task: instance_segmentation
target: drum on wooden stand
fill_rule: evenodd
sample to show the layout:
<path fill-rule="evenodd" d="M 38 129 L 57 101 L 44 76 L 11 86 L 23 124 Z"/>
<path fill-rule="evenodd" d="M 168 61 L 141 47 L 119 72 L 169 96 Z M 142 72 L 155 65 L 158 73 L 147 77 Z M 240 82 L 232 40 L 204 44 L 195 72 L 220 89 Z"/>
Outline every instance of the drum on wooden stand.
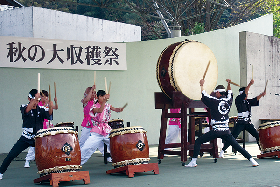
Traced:
<path fill-rule="evenodd" d="M 275 122 L 270 122 L 264 123 L 259 126 L 259 142 L 262 153 L 262 154 L 271 153 L 275 152 L 280 151 L 280 121 L 273 121 Z"/>
<path fill-rule="evenodd" d="M 123 120 L 121 119 L 112 119 L 114 120 L 110 120 L 108 123 L 109 126 L 113 129 L 124 128 Z"/>
<path fill-rule="evenodd" d="M 172 100 L 172 95 L 173 91 L 179 91 L 189 98 L 193 100 L 201 100 L 201 90 L 199 82 L 202 79 L 209 62 L 210 63 L 205 79 L 204 89 L 210 94 L 214 89 L 217 83 L 218 73 L 217 61 L 212 51 L 206 45 L 199 42 L 193 41 L 185 41 L 172 44 L 162 51 L 157 63 L 157 80 L 160 87 L 163 93 Z"/>
<path fill-rule="evenodd" d="M 53 173 L 61 173 L 66 172 L 77 171 L 83 166 L 80 166 L 81 162 L 81 155 L 79 143 L 77 135 L 79 133 L 72 128 L 68 127 L 53 127 L 55 128 L 43 129 L 38 131 L 35 137 L 35 157 L 36 163 L 38 170 L 38 172 L 41 176 L 46 175 Z"/>
<path fill-rule="evenodd" d="M 150 161 L 149 154 L 149 148 L 146 133 L 146 131 L 141 127 L 135 126 L 137 127 L 130 127 L 115 129 L 112 130 L 109 137 L 110 137 L 110 143 L 111 155 L 113 163 L 112 165 L 116 168 L 116 167 L 120 167 L 129 165 L 133 165 L 146 164 Z"/>

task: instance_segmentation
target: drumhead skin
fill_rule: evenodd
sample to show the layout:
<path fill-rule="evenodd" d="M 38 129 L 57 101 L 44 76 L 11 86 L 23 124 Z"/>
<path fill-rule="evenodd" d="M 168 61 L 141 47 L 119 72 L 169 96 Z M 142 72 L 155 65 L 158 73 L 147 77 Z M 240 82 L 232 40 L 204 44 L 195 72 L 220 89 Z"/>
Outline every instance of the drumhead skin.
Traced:
<path fill-rule="evenodd" d="M 157 79 L 160 87 L 165 94 L 171 99 L 173 91 L 179 91 L 189 98 L 193 100 L 201 100 L 201 90 L 199 82 L 203 77 L 205 71 L 210 60 L 209 67 L 205 77 L 205 81 L 204 88 L 209 95 L 214 89 L 217 83 L 218 75 L 218 70 L 217 61 L 213 52 L 204 44 L 199 42 L 193 41 L 185 41 L 172 44 L 165 49 L 160 56 L 158 60 L 157 69 Z"/>

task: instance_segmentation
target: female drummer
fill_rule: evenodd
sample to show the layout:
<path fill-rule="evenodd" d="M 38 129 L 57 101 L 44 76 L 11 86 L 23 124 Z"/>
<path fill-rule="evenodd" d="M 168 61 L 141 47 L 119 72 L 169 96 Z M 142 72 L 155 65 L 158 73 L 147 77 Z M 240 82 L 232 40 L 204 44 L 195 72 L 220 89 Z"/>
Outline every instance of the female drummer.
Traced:
<path fill-rule="evenodd" d="M 43 123 L 44 119 L 49 119 L 49 118 L 52 113 L 52 107 L 49 109 L 39 106 L 38 105 L 40 97 L 40 93 L 37 93 L 37 89 L 32 89 L 29 93 L 28 97 L 29 103 L 25 105 L 22 105 L 20 108 L 22 115 L 23 122 L 22 126 L 23 130 L 21 137 L 19 139 L 14 145 L 4 160 L 0 168 L 0 181 L 2 178 L 4 173 L 14 158 L 18 156 L 21 152 L 30 146 L 35 146 L 35 142 L 34 138 L 37 131 L 43 128 Z"/>
<path fill-rule="evenodd" d="M 97 93 L 97 100 L 91 108 L 89 112 L 90 117 L 94 120 L 93 126 L 90 131 L 91 133 L 81 149 L 81 165 L 83 165 L 91 156 L 96 150 L 100 144 L 101 141 L 101 143 L 105 143 L 108 147 L 108 149 L 110 149 L 109 142 L 109 134 L 111 130 L 111 128 L 108 124 L 109 119 L 110 121 L 111 114 L 111 110 L 115 111 L 116 112 L 122 112 L 124 108 L 116 108 L 109 104 L 107 102 L 110 96 L 103 90 L 99 90 Z"/>
<path fill-rule="evenodd" d="M 50 105 L 51 105 L 53 110 L 54 109 L 57 110 L 58 108 L 57 98 L 56 97 L 54 98 L 55 104 L 54 106 L 52 102 L 53 101 L 49 101 L 48 92 L 46 90 L 42 90 L 40 94 L 41 98 L 40 102 L 39 100 L 38 106 L 41 106 L 47 108 L 48 110 Z M 30 166 L 30 161 L 35 160 L 35 147 L 30 147 L 26 156 L 25 159 L 26 160 L 25 163 L 24 167 L 27 168 L 31 167 Z M 50 121 L 51 120 L 53 120 L 53 115 L 50 115 L 49 121 L 48 119 L 44 119 L 43 125 L 43 129 L 52 128 L 53 126 Z"/>
<path fill-rule="evenodd" d="M 259 134 L 252 123 L 251 122 L 251 106 L 259 106 L 259 99 L 264 96 L 266 95 L 266 91 L 262 92 L 261 94 L 256 97 L 252 99 L 247 99 L 249 90 L 251 86 L 251 85 L 255 84 L 253 78 L 248 85 L 247 87 L 243 87 L 239 89 L 239 95 L 236 97 L 235 102 L 237 109 L 238 113 L 238 117 L 236 125 L 233 130 L 232 134 L 234 138 L 238 138 L 237 137 L 243 129 L 247 130 L 254 138 L 255 136 L 258 146 L 259 144 Z M 229 146 L 229 142 L 225 142 L 225 144 L 223 148 L 220 153 L 219 157 L 223 158 L 223 155 L 225 151 Z"/>
<path fill-rule="evenodd" d="M 197 166 L 196 162 L 200 149 L 201 144 L 212 140 L 219 137 L 231 144 L 233 148 L 241 153 L 245 157 L 252 162 L 253 167 L 259 165 L 246 150 L 242 148 L 231 134 L 229 128 L 228 123 L 229 119 L 228 114 L 230 110 L 232 103 L 232 93 L 230 85 L 231 80 L 227 79 L 228 84 L 227 89 L 227 93 L 223 85 L 218 85 L 215 90 L 216 97 L 213 97 L 207 94 L 203 87 L 205 80 L 201 78 L 200 83 L 202 95 L 201 101 L 210 109 L 211 119 L 210 125 L 212 126 L 212 129 L 208 132 L 196 139 L 194 147 L 193 156 L 191 162 L 184 167 L 195 167 Z"/>

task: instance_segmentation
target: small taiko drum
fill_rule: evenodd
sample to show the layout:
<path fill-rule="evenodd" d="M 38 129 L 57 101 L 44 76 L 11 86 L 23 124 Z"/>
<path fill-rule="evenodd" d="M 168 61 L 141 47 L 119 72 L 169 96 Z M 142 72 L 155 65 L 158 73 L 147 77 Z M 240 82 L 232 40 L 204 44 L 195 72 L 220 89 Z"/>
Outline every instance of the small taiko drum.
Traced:
<path fill-rule="evenodd" d="M 53 173 L 61 173 L 65 172 L 76 171 L 81 168 L 81 155 L 79 143 L 77 135 L 79 133 L 72 128 L 68 127 L 53 127 L 55 128 L 43 129 L 38 131 L 35 137 L 35 157 L 36 163 L 38 170 L 38 172 L 41 176 L 46 175 Z"/>
<path fill-rule="evenodd" d="M 55 125 L 53 126 L 56 127 L 70 127 L 74 128 L 74 122 L 62 122 L 58 123 Z"/>
<path fill-rule="evenodd" d="M 109 120 L 108 124 L 112 129 L 123 128 L 124 128 L 123 120 L 121 119 L 114 119 L 110 121 Z"/>
<path fill-rule="evenodd" d="M 270 122 L 264 123 L 259 126 L 259 142 L 262 153 L 268 153 L 278 151 L 280 151 L 280 121 L 273 121 L 275 122 Z"/>
<path fill-rule="evenodd" d="M 173 91 L 178 91 L 183 93 L 184 95 L 193 100 L 201 100 L 201 90 L 199 82 L 203 77 L 206 70 L 207 69 L 204 80 L 205 80 L 204 88 L 209 95 L 214 89 L 217 83 L 218 75 L 218 70 L 217 61 L 212 51 L 206 45 L 199 42 L 186 40 L 188 41 L 178 42 L 170 45 L 162 51 L 157 63 L 157 80 L 160 87 L 163 93 L 172 100 Z"/>
<path fill-rule="evenodd" d="M 110 143 L 111 155 L 113 164 L 112 164 L 115 168 L 124 166 L 129 165 L 133 165 L 146 164 L 150 161 L 149 154 L 149 148 L 147 139 L 146 132 L 143 128 L 143 127 L 136 126 L 134 127 L 130 127 L 115 129 L 112 130 L 109 137 L 110 137 Z"/>

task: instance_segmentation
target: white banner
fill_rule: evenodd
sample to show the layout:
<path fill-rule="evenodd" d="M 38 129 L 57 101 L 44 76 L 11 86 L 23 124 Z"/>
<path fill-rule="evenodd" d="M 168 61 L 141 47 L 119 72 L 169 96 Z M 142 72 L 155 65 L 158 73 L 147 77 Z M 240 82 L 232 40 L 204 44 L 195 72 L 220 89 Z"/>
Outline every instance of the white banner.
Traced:
<path fill-rule="evenodd" d="M 37 68 L 60 69 L 74 69 L 97 70 L 127 70 L 126 59 L 126 43 L 93 42 L 87 41 L 55 40 L 48 39 L 28 38 L 20 37 L 0 36 L 0 67 L 29 68 Z"/>

